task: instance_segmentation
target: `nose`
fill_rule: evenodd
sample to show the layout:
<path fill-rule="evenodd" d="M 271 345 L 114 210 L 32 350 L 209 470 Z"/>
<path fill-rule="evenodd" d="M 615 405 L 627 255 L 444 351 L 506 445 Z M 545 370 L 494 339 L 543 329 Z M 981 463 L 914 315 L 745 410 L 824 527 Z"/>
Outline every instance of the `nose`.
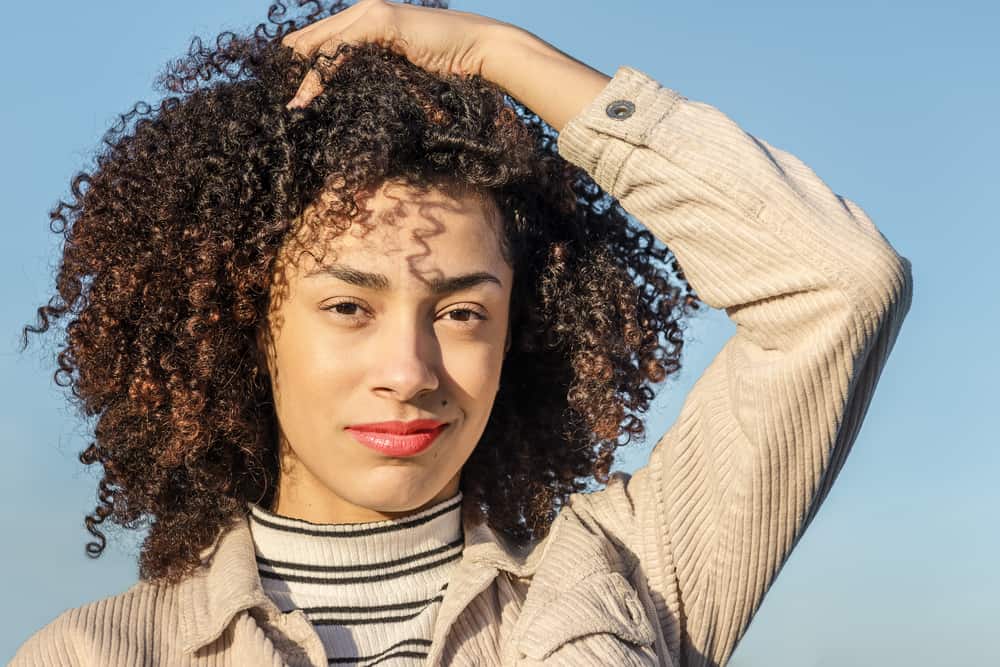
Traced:
<path fill-rule="evenodd" d="M 441 359 L 440 346 L 431 323 L 425 326 L 422 322 L 410 321 L 383 328 L 375 347 L 376 352 L 371 377 L 373 391 L 379 394 L 390 396 L 401 402 L 410 400 L 423 394 L 435 391 L 439 385 L 438 367 Z"/>

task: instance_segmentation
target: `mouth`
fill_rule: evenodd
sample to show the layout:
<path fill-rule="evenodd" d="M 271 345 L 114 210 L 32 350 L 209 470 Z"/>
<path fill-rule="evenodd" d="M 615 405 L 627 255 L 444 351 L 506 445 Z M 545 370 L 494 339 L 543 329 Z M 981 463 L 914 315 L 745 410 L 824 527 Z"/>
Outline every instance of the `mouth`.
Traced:
<path fill-rule="evenodd" d="M 397 435 L 405 435 L 423 432 L 430 432 L 448 423 L 432 419 L 419 419 L 406 422 L 398 421 L 389 421 L 350 425 L 348 429 L 367 432 Z"/>
<path fill-rule="evenodd" d="M 425 421 L 437 426 L 411 422 L 407 424 L 395 423 L 366 424 L 351 426 L 346 429 L 359 443 L 373 450 L 391 457 L 405 457 L 417 455 L 430 447 L 449 425 L 449 423 Z M 394 428 L 397 432 L 389 430 Z"/>

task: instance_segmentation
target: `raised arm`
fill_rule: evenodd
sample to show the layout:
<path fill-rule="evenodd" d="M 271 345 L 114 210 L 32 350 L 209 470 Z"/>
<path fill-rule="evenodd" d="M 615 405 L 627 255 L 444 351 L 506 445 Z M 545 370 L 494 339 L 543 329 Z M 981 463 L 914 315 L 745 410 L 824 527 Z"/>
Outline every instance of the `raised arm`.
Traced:
<path fill-rule="evenodd" d="M 631 67 L 621 67 L 611 82 L 561 131 L 560 154 L 586 171 L 674 252 L 690 284 L 707 304 L 725 310 L 738 329 L 693 387 L 677 420 L 654 448 L 649 463 L 630 478 L 623 476 L 605 491 L 620 500 L 593 506 L 620 508 L 618 515 L 602 517 L 609 526 L 622 526 L 620 538 L 639 555 L 664 637 L 676 665 L 723 665 L 731 654 L 785 560 L 828 493 L 854 441 L 912 298 L 910 262 L 897 254 L 858 205 L 835 194 L 799 159 L 749 134 L 714 106 L 689 100 Z M 634 104 L 634 112 L 623 117 L 613 113 L 622 100 Z"/>
<path fill-rule="evenodd" d="M 631 67 L 623 67 L 585 103 L 580 100 L 601 81 L 594 71 L 527 33 L 515 30 L 501 50 L 508 58 L 487 61 L 506 89 L 561 131 L 558 142 L 561 155 L 582 168 L 675 253 L 687 279 L 705 303 L 726 311 L 738 329 L 690 392 L 675 423 L 653 449 L 650 462 L 629 479 L 624 475 L 605 491 L 611 501 L 588 503 L 607 527 L 637 553 L 659 617 L 660 629 L 676 665 L 722 665 L 727 661 L 785 560 L 825 499 L 852 446 L 911 301 L 912 285 L 910 261 L 898 255 L 858 205 L 836 194 L 799 158 L 747 133 L 716 107 L 686 98 Z"/>

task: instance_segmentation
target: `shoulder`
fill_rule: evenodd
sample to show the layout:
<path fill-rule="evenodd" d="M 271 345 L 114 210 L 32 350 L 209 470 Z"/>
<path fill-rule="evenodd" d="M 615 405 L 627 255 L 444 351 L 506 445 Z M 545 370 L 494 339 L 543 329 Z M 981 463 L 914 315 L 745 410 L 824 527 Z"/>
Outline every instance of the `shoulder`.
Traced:
<path fill-rule="evenodd" d="M 650 504 L 652 499 L 645 497 L 648 493 L 648 485 L 634 482 L 633 475 L 620 471 L 611 474 L 609 481 L 604 488 L 596 491 L 572 494 L 567 501 L 567 507 L 573 511 L 566 513 L 566 519 L 572 519 L 586 526 L 588 530 L 599 534 L 622 552 L 630 555 L 640 550 L 640 545 L 636 543 L 639 537 L 638 510 Z M 646 471 L 642 471 L 640 482 L 644 481 Z"/>
<path fill-rule="evenodd" d="M 171 627 L 170 618 L 177 615 L 171 587 L 140 581 L 122 593 L 99 599 L 63 612 L 32 635 L 22 644 L 12 659 L 9 667 L 59 666 L 57 667 L 124 664 L 125 659 L 132 659 L 152 643 L 155 638 L 149 635 L 162 633 L 164 626 Z"/>
<path fill-rule="evenodd" d="M 546 588 L 568 589 L 577 585 L 581 579 L 598 572 L 615 572 L 629 577 L 638 563 L 636 554 L 630 543 L 630 534 L 634 532 L 634 510 L 626 489 L 630 476 L 624 473 L 615 473 L 605 488 L 597 491 L 571 494 L 559 511 L 544 539 L 537 544 L 529 561 L 535 564 L 531 572 L 536 583 L 544 582 Z"/>

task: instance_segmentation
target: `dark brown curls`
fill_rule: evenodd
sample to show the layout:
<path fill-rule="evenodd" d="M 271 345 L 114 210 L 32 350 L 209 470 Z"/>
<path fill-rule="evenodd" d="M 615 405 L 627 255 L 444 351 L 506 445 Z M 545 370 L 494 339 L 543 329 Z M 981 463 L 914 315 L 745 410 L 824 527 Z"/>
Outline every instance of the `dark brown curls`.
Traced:
<path fill-rule="evenodd" d="M 186 56 L 170 64 L 157 81 L 167 95 L 155 106 L 140 102 L 107 132 L 93 168 L 72 178 L 70 201 L 60 201 L 50 215 L 52 229 L 64 238 L 53 296 L 22 335 L 45 333 L 59 320 L 66 322 L 54 379 L 96 426 L 80 461 L 103 468 L 96 508 L 84 521 L 95 538 L 86 548 L 96 558 L 105 548 L 102 523 L 149 528 L 140 556 L 140 577 L 176 582 L 199 564 L 199 554 L 230 521 L 246 513 L 248 501 L 268 503 L 277 486 L 277 427 L 269 384 L 259 371 L 256 333 L 267 317 L 273 262 L 297 219 L 320 199 L 340 218 L 357 215 L 360 194 L 390 178 L 418 186 L 449 184 L 478 192 L 494 204 L 502 224 L 502 245 L 516 275 L 511 304 L 512 341 L 489 423 L 462 474 L 462 490 L 493 528 L 518 544 L 543 536 L 569 494 L 585 490 L 589 479 L 606 484 L 616 448 L 644 435 L 643 415 L 653 397 L 652 387 L 680 369 L 683 316 L 700 305 L 672 255 L 581 170 L 558 156 L 555 132 L 533 113 L 482 77 L 437 77 L 376 44 L 350 45 L 323 93 L 301 111 L 284 108 L 312 63 L 299 62 L 280 42 L 283 35 L 344 8 L 344 2 L 303 2 L 303 16 L 289 19 L 286 4 L 274 3 L 265 22 L 246 35 L 224 33 L 209 47 L 196 38 Z"/>

